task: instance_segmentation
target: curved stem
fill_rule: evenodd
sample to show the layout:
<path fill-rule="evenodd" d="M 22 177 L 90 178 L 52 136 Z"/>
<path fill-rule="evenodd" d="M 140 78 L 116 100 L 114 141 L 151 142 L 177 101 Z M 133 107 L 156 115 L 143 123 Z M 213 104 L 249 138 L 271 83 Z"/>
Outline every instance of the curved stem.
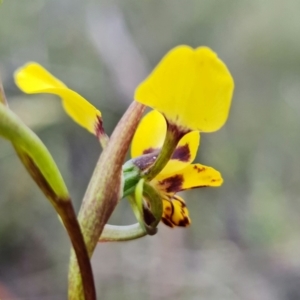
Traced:
<path fill-rule="evenodd" d="M 100 237 L 104 227 L 116 206 L 120 198 L 122 198 L 123 192 L 122 166 L 129 146 L 134 133 L 145 108 L 146 107 L 134 101 L 129 107 L 125 113 L 111 136 L 107 145 L 103 151 L 96 166 L 83 200 L 82 205 L 78 217 L 82 230 L 86 244 L 89 256 L 91 257 Z M 69 270 L 69 300 L 82 299 L 82 285 L 77 264 L 73 252 L 71 255 Z"/>
<path fill-rule="evenodd" d="M 0 135 L 11 141 L 20 159 L 31 176 L 51 203 L 61 218 L 70 238 L 76 254 L 84 287 L 85 300 L 96 300 L 96 294 L 92 270 L 90 262 L 84 241 L 69 194 L 62 177 L 52 157 L 40 139 L 27 127 L 23 123 L 16 115 L 0 102 Z"/>
<path fill-rule="evenodd" d="M 99 242 L 120 241 L 127 241 L 137 239 L 146 236 L 147 234 L 141 227 L 139 223 L 135 223 L 135 224 L 125 226 L 121 226 L 106 224 L 99 240 Z"/>

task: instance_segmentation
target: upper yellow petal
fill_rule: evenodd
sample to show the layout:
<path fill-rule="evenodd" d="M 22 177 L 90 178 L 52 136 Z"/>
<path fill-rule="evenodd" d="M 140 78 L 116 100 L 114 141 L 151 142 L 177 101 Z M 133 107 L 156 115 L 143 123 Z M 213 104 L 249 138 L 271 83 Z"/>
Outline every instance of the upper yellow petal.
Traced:
<path fill-rule="evenodd" d="M 200 47 L 196 49 L 186 46 L 178 46 L 169 52 L 161 61 L 153 71 L 137 88 L 135 92 L 135 100 L 160 111 L 170 122 L 188 129 L 209 132 L 217 130 L 226 122 L 228 115 L 234 87 L 233 79 L 229 71 L 226 66 L 217 56 L 212 50 L 206 47 Z"/>
<path fill-rule="evenodd" d="M 66 85 L 56 78 L 40 65 L 37 63 L 31 62 L 26 64 L 15 72 L 14 76 L 16 84 L 22 91 L 29 94 L 42 93 L 48 93 L 60 96 L 63 102 L 63 106 L 70 117 L 76 122 L 97 136 L 102 129 L 102 124 L 101 113 L 91 104 L 85 99 L 73 90 L 69 89 Z"/>
<path fill-rule="evenodd" d="M 162 114 L 155 110 L 153 110 L 143 117 L 134 135 L 131 148 L 131 155 L 133 158 L 161 149 L 165 139 L 167 127 L 165 119 Z M 160 173 L 164 175 L 176 172 L 184 168 L 194 160 L 200 143 L 200 135 L 196 130 L 185 135 L 180 141 L 171 159 Z"/>

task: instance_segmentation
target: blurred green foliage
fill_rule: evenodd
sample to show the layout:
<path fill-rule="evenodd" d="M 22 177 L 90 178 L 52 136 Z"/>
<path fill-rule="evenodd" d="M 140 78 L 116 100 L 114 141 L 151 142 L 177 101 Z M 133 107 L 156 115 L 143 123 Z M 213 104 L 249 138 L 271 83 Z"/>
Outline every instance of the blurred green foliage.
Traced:
<path fill-rule="evenodd" d="M 42 139 L 54 157 L 67 183 L 77 210 L 100 152 L 100 147 L 94 137 L 75 124 L 63 113 L 59 100 L 51 96 L 29 96 L 21 94 L 13 83 L 12 75 L 15 69 L 28 61 L 38 61 L 68 85 L 88 99 L 102 111 L 106 130 L 111 133 L 116 123 L 132 99 L 135 86 L 145 77 L 168 50 L 178 44 L 206 45 L 214 49 L 226 63 L 235 78 L 236 88 L 229 120 L 223 129 L 216 133 L 202 135 L 198 161 L 220 170 L 225 181 L 221 188 L 196 190 L 185 195 L 192 220 L 191 228 L 172 230 L 161 225 L 157 235 L 128 243 L 102 244 L 98 246 L 93 261 L 98 293 L 105 299 L 215 299 L 296 300 L 300 298 L 299 278 L 300 274 L 299 246 L 300 208 L 300 177 L 298 157 L 300 152 L 300 101 L 300 38 L 300 1 L 194 0 L 189 1 L 173 0 L 138 1 L 134 0 L 92 0 L 88 1 L 70 0 L 32 0 L 28 1 L 8 0 L 0 6 L 0 72 L 10 106 Z M 25 171 L 10 145 L 4 140 L 0 140 L 0 282 L 19 299 L 65 299 L 66 293 L 69 241 L 53 210 Z M 112 218 L 111 223 L 128 224 L 134 220 L 128 204 L 123 201 Z"/>

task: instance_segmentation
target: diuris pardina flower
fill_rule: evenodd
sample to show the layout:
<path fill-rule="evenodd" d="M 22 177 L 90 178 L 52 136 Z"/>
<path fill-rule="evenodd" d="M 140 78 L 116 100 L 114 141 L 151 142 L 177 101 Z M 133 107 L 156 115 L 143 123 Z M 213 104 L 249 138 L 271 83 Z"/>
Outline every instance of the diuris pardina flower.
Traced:
<path fill-rule="evenodd" d="M 179 225 L 184 226 L 189 224 L 188 213 L 184 202 L 176 193 L 180 191 L 195 187 L 208 186 L 218 186 L 222 184 L 222 179 L 219 173 L 213 169 L 205 166 L 189 164 L 195 159 L 192 154 L 193 145 L 197 144 L 195 131 L 208 132 L 216 131 L 223 126 L 227 119 L 231 102 L 234 86 L 232 77 L 226 66 L 210 48 L 200 47 L 196 49 L 186 46 L 180 46 L 171 50 L 161 61 L 153 71 L 138 87 L 135 92 L 135 100 L 162 113 L 165 119 L 154 112 L 148 117 L 153 122 L 144 120 L 146 130 L 138 129 L 133 142 L 133 148 L 137 140 L 146 142 L 139 147 L 140 151 L 134 151 L 133 155 L 142 155 L 152 151 L 156 148 L 160 149 L 158 156 L 151 168 L 145 170 L 144 175 L 162 194 L 164 208 L 162 220 L 169 226 Z M 152 132 L 146 129 L 157 126 L 155 134 L 157 140 L 151 140 Z M 159 143 L 155 143 L 161 136 Z M 147 146 L 142 151 L 143 146 Z"/>
<path fill-rule="evenodd" d="M 180 196 L 176 195 L 178 192 L 194 188 L 211 186 L 213 187 L 220 186 L 223 181 L 219 172 L 210 167 L 199 164 L 192 164 L 198 150 L 200 139 L 199 131 L 192 131 L 184 136 L 178 144 L 171 158 L 167 164 L 162 170 L 150 183 L 160 194 L 163 202 L 163 212 L 162 221 L 167 225 L 171 227 L 178 226 L 188 226 L 190 222 L 189 214 L 184 201 Z M 134 161 L 142 170 L 147 167 L 149 162 L 152 158 L 151 154 L 159 153 L 163 145 L 167 129 L 166 121 L 162 114 L 155 110 L 153 110 L 142 119 L 133 139 L 131 149 L 131 155 Z"/>
<path fill-rule="evenodd" d="M 222 179 L 220 173 L 212 168 L 198 164 L 192 164 L 199 145 L 199 132 L 210 132 L 218 130 L 227 120 L 234 87 L 233 80 L 226 66 L 213 51 L 206 47 L 201 47 L 194 49 L 187 46 L 178 46 L 168 53 L 149 76 L 136 89 L 134 99 L 143 104 L 151 107 L 155 110 L 145 116 L 136 132 L 132 145 L 132 151 L 133 163 L 138 167 L 140 172 L 134 185 L 142 178 L 157 190 L 163 202 L 163 212 L 162 219 L 164 223 L 170 226 L 187 226 L 190 222 L 187 209 L 183 199 L 176 195 L 177 192 L 197 187 L 210 186 L 218 186 L 222 184 Z M 20 89 L 27 93 L 52 93 L 61 97 L 66 111 L 75 121 L 97 136 L 104 146 L 106 137 L 102 125 L 101 113 L 86 100 L 75 92 L 71 90 L 42 67 L 35 63 L 30 63 L 16 71 L 15 77 L 16 82 Z"/>

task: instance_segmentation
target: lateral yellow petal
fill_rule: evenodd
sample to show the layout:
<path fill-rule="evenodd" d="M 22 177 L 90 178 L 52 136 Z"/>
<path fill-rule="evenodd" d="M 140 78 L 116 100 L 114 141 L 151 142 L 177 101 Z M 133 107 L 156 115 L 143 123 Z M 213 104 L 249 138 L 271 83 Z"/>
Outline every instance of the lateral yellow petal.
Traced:
<path fill-rule="evenodd" d="M 229 71 L 226 66 L 211 49 L 204 47 L 200 47 L 196 49 L 183 45 L 172 49 L 161 61 L 153 71 L 137 88 L 135 92 L 135 100 L 141 103 L 156 109 L 165 115 L 166 119 L 171 123 L 187 129 L 208 132 L 216 131 L 226 122 L 228 115 L 234 87 L 233 79 Z"/>
<path fill-rule="evenodd" d="M 131 156 L 134 158 L 144 154 L 150 153 L 161 149 L 165 139 L 167 127 L 165 119 L 162 114 L 155 110 L 153 110 L 143 117 L 134 135 L 131 148 Z M 200 135 L 196 130 L 185 135 L 180 141 L 171 159 L 161 172 L 164 175 L 173 173 L 184 168 L 188 165 L 195 159 L 200 141 Z"/>
<path fill-rule="evenodd" d="M 222 176 L 218 171 L 213 168 L 199 164 L 192 164 L 172 175 L 165 176 L 160 174 L 151 182 L 155 187 L 163 193 L 170 195 L 173 195 L 180 191 L 200 187 L 215 187 L 220 186 L 223 182 Z"/>
<path fill-rule="evenodd" d="M 163 211 L 162 222 L 168 226 L 171 227 L 178 226 L 182 227 L 186 227 L 190 225 L 191 221 L 189 217 L 189 213 L 184 201 L 182 198 L 176 195 L 171 200 L 167 199 L 163 199 Z"/>
<path fill-rule="evenodd" d="M 150 153 L 161 148 L 164 142 L 167 127 L 165 119 L 162 114 L 155 110 L 153 110 L 146 114 L 143 118 L 140 123 L 135 133 L 132 141 L 131 150 L 131 154 L 132 158 L 140 156 L 144 154 Z"/>
<path fill-rule="evenodd" d="M 74 91 L 68 88 L 66 85 L 56 78 L 40 65 L 37 63 L 29 62 L 15 72 L 14 76 L 16 85 L 24 92 L 28 94 L 43 93 L 47 93 L 54 94 L 62 98 L 63 106 L 69 116 L 80 125 L 92 133 L 98 136 L 100 131 L 102 130 L 102 120 L 100 111 L 98 110 L 84 98 Z"/>
<path fill-rule="evenodd" d="M 220 172 L 211 167 L 202 165 L 200 164 L 192 164 L 185 168 L 181 173 L 184 179 L 182 186 L 182 190 L 185 190 L 193 188 L 202 187 L 217 187 L 222 185 L 223 181 L 223 179 Z"/>

